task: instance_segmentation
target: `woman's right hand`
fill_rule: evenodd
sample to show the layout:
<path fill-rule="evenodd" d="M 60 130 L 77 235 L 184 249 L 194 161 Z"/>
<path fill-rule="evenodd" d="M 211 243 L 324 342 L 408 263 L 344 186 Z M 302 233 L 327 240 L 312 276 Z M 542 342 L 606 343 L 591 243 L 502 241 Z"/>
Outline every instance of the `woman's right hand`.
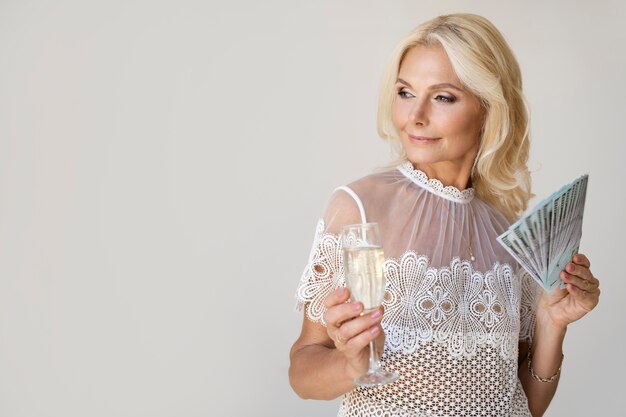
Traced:
<path fill-rule="evenodd" d="M 367 372 L 369 361 L 369 343 L 380 336 L 384 345 L 384 334 L 380 325 L 383 315 L 383 310 L 382 306 L 370 313 L 361 316 L 364 305 L 360 302 L 347 302 L 350 298 L 350 291 L 346 288 L 340 288 L 329 294 L 325 301 L 327 309 L 324 315 L 324 319 L 328 335 L 333 341 L 337 350 L 343 353 L 347 361 L 347 370 L 353 379 Z"/>

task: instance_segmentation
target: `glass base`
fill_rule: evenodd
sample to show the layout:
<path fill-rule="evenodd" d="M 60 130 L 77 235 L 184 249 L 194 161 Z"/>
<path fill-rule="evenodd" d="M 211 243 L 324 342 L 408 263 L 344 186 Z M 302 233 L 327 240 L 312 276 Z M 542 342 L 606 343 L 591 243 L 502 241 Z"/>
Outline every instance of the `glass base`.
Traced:
<path fill-rule="evenodd" d="M 400 378 L 398 374 L 386 371 L 383 368 L 373 372 L 370 372 L 354 380 L 356 385 L 366 387 L 379 386 L 394 382 Z"/>

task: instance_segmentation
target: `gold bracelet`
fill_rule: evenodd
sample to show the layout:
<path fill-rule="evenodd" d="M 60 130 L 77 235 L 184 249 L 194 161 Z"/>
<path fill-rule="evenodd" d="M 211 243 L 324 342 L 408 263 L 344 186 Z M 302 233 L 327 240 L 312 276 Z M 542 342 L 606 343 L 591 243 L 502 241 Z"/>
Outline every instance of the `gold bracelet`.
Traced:
<path fill-rule="evenodd" d="M 537 375 L 534 371 L 532 367 L 532 359 L 531 346 L 529 346 L 527 357 L 527 362 L 528 368 L 533 378 L 538 381 L 544 383 L 548 383 L 553 381 L 560 373 L 562 364 L 564 357 L 562 353 L 558 369 L 555 374 L 548 378 L 543 378 Z"/>

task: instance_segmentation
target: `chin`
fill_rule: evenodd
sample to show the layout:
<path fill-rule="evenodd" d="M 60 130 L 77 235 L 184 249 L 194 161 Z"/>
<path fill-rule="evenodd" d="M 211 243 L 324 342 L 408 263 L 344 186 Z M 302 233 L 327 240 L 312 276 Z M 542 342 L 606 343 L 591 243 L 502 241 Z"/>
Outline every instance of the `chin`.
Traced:
<path fill-rule="evenodd" d="M 438 155 L 433 154 L 432 152 L 411 150 L 407 151 L 405 148 L 405 152 L 407 156 L 408 161 L 409 161 L 415 165 L 426 164 L 431 164 L 442 161 L 442 158 Z"/>

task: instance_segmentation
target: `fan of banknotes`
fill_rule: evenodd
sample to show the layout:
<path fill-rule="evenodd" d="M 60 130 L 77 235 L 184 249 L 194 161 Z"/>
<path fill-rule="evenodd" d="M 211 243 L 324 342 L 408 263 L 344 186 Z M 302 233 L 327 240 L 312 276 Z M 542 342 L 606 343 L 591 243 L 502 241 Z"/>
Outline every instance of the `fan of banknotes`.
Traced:
<path fill-rule="evenodd" d="M 588 179 L 588 175 L 583 175 L 552 194 L 540 202 L 528 213 L 515 223 L 504 233 L 497 238 L 498 242 L 511 254 L 547 292 L 562 284 L 560 273 L 578 250 L 581 237 L 583 216 Z"/>

